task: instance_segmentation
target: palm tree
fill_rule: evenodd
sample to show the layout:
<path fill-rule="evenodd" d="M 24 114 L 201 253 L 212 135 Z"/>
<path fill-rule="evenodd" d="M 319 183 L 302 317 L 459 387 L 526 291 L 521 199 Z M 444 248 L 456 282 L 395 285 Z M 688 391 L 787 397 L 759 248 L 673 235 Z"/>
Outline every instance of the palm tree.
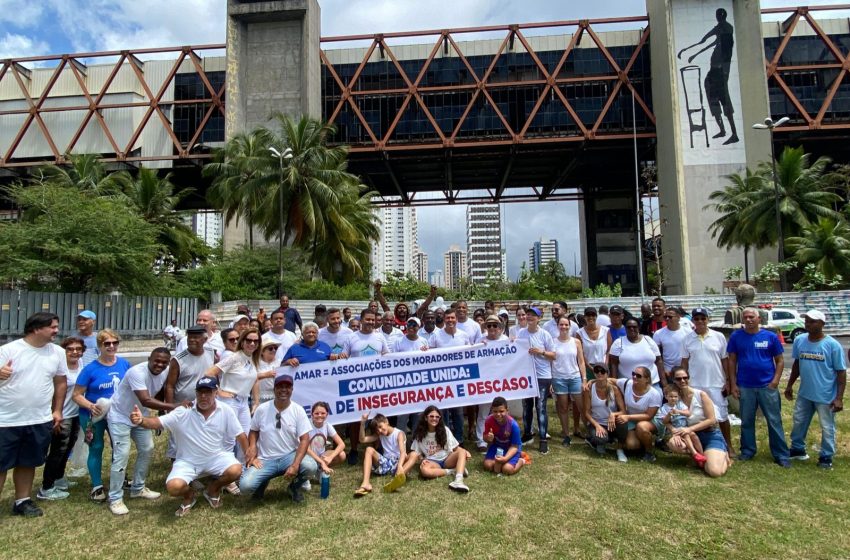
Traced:
<path fill-rule="evenodd" d="M 227 225 L 234 220 L 238 225 L 239 218 L 244 217 L 247 223 L 249 235 L 249 247 L 253 249 L 254 243 L 253 234 L 256 217 L 262 207 L 269 203 L 267 189 L 269 176 L 275 173 L 277 166 L 274 160 L 270 159 L 269 148 L 273 139 L 272 133 L 267 128 L 259 127 L 250 132 L 237 134 L 226 143 L 225 147 L 214 152 L 213 161 L 204 167 L 203 175 L 214 179 L 208 193 L 208 199 L 212 205 L 222 211 Z"/>
<path fill-rule="evenodd" d="M 120 195 L 121 189 L 115 174 L 108 172 L 99 155 L 95 154 L 68 155 L 70 165 L 66 166 L 48 165 L 36 168 L 33 180 L 37 184 L 50 183 L 57 186 L 73 188 L 83 193 L 98 196 L 113 196 Z"/>
<path fill-rule="evenodd" d="M 840 275 L 845 279 L 850 279 L 850 225 L 842 219 L 836 220 L 829 218 L 822 218 L 817 223 L 806 226 L 803 230 L 803 235 L 799 237 L 792 237 L 787 240 L 789 248 L 795 252 L 795 259 L 802 264 L 815 264 L 818 271 L 822 273 L 828 280 L 833 279 L 836 275 Z"/>
<path fill-rule="evenodd" d="M 208 251 L 205 245 L 195 234 L 176 209 L 180 202 L 187 196 L 192 193 L 194 189 L 185 189 L 175 192 L 176 188 L 172 182 L 170 173 L 160 178 L 156 169 L 142 167 L 135 178 L 124 172 L 118 173 L 114 179 L 120 183 L 128 204 L 132 206 L 144 220 L 158 228 L 157 241 L 161 245 L 160 258 L 166 261 L 166 266 L 183 267 L 195 261 L 203 261 L 208 257 Z"/>
<path fill-rule="evenodd" d="M 841 197 L 826 189 L 822 179 L 830 160 L 824 157 L 819 158 L 813 163 L 809 164 L 810 154 L 805 154 L 802 147 L 794 148 L 786 147 L 776 163 L 777 182 L 774 186 L 772 165 L 766 162 L 761 164 L 756 175 L 760 184 L 758 193 L 752 197 L 750 204 L 742 209 L 740 213 L 741 231 L 743 238 L 754 240 L 754 245 L 759 246 L 773 245 L 777 243 L 776 213 L 775 204 L 775 188 L 779 190 L 779 209 L 782 219 L 784 238 L 800 237 L 806 227 L 817 222 L 821 218 L 838 219 L 839 215 L 832 207 Z"/>
<path fill-rule="evenodd" d="M 704 209 L 712 210 L 720 216 L 708 227 L 713 239 L 717 239 L 717 246 L 728 250 L 739 247 L 744 248 L 744 261 L 745 279 L 749 283 L 748 253 L 751 246 L 759 248 L 765 245 L 759 243 L 759 239 L 749 237 L 744 234 L 743 222 L 740 217 L 743 210 L 751 205 L 761 184 L 760 178 L 747 168 L 744 176 L 737 173 L 726 176 L 729 182 L 724 188 L 713 192 L 708 196 L 712 203 L 705 206 Z"/>

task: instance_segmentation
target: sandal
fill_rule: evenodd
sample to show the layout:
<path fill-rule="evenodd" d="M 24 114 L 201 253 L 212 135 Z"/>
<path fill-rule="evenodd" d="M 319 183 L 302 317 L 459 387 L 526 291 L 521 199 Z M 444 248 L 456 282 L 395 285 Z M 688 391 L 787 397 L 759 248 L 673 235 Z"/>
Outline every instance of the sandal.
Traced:
<path fill-rule="evenodd" d="M 361 485 L 354 493 L 354 498 L 361 498 L 367 495 L 373 491 L 362 486 Z"/>
<path fill-rule="evenodd" d="M 241 495 L 241 491 L 237 483 L 236 482 L 232 482 L 223 488 L 225 491 L 232 495 L 237 496 Z"/>
<path fill-rule="evenodd" d="M 383 486 L 383 492 L 388 493 L 394 492 L 403 486 L 406 482 L 406 475 L 402 473 L 403 474 L 396 475 L 390 482 Z"/>
<path fill-rule="evenodd" d="M 211 508 L 216 509 L 222 506 L 222 496 L 213 497 L 209 495 L 205 490 L 202 495 L 207 501 Z"/>
<path fill-rule="evenodd" d="M 175 517 L 181 518 L 187 515 L 195 505 L 198 500 L 194 499 L 190 504 L 181 504 L 179 508 L 175 512 Z"/>

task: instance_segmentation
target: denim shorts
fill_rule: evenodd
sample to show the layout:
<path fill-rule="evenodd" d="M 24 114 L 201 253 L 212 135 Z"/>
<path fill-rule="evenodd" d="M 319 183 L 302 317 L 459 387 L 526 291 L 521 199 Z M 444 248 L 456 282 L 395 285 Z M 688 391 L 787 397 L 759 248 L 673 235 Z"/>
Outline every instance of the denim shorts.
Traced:
<path fill-rule="evenodd" d="M 552 378 L 552 385 L 556 395 L 562 395 L 569 394 L 574 395 L 582 393 L 582 385 L 580 377 L 566 379 L 560 378 Z"/>
<path fill-rule="evenodd" d="M 714 449 L 722 451 L 727 451 L 727 448 L 725 440 L 721 432 L 717 427 L 707 429 L 696 432 L 696 433 L 704 450 Z"/>

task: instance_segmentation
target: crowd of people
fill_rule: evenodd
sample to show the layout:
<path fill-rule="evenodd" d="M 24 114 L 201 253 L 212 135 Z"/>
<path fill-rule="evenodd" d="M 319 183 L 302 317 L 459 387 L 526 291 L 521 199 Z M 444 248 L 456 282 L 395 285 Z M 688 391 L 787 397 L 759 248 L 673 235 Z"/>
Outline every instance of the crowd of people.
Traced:
<path fill-rule="evenodd" d="M 806 333 L 794 339 L 792 371 L 783 395 L 793 401 L 793 388 L 799 380 L 789 448 L 782 423 L 779 385 L 784 366 L 782 342 L 773 331 L 761 328 L 758 309 L 744 308 L 742 326 L 727 337 L 708 327 L 710 311 L 700 306 L 687 313 L 656 298 L 635 317 L 620 305 L 589 307 L 572 314 L 566 302 L 553 302 L 549 320 L 538 305 L 520 306 L 511 312 L 490 302 L 471 312 L 466 301 L 434 306 L 435 288 L 418 308 L 399 302 L 391 311 L 377 284 L 376 299 L 361 311 L 318 307 L 313 321 L 304 321 L 284 294 L 279 308 L 267 315 L 242 306 L 231 324 L 222 330 L 211 311 L 203 309 L 185 333 L 172 322 L 164 344 L 135 367 L 119 355 L 120 335 L 107 327 L 95 332 L 96 315 L 87 309 L 77 316 L 77 333 L 54 344 L 60 326 L 57 315 L 39 311 L 28 318 L 23 337 L 0 347 L 0 490 L 12 469 L 15 493 L 13 514 L 31 517 L 43 514 L 31 497 L 36 468 L 45 465 L 38 500 L 63 500 L 74 483 L 65 473 L 71 453 L 85 453 L 92 501 L 106 503 L 115 516 L 129 513 L 125 498 L 157 500 L 161 493 L 146 487 L 156 431 L 168 431 L 167 456 L 172 462 L 164 490 L 181 501 L 176 516 L 188 515 L 201 497 L 213 508 L 221 508 L 223 492 L 261 500 L 271 480 L 284 477 L 290 498 L 298 504 L 316 482 L 323 497 L 333 469 L 362 462 L 362 479 L 353 496 L 359 499 L 372 493 L 372 475 L 391 475 L 383 490 L 391 493 L 404 485 L 413 468 L 425 479 L 447 477 L 449 489 L 465 494 L 472 451 L 483 452 L 483 468 L 500 476 L 517 475 L 531 460 L 526 448 L 536 439 L 540 456 L 548 455 L 551 438 L 548 399 L 553 397 L 563 447 L 583 441 L 602 457 L 610 454 L 622 463 L 631 457 L 654 463 L 657 450 L 690 456 L 694 465 L 712 477 L 722 476 L 733 463 L 728 397 L 739 400 L 741 427 L 738 461 L 748 461 L 756 455 L 756 410 L 761 408 L 768 431 L 770 452 L 778 466 L 789 467 L 791 459 L 807 460 L 806 435 L 814 414 L 818 413 L 822 434 L 818 466 L 831 469 L 835 446 L 835 414 L 842 410 L 846 365 L 842 346 L 823 331 L 828 317 L 818 309 L 804 313 Z M 430 404 L 422 413 L 389 417 L 379 412 L 348 425 L 331 425 L 329 404 L 293 402 L 294 377 L 277 367 L 367 356 L 526 340 L 538 389 L 536 396 L 512 403 L 500 396 L 482 405 L 442 409 Z M 107 487 L 102 478 L 106 433 L 113 451 Z M 132 444 L 137 450 L 131 478 L 126 477 Z M 88 445 L 74 446 L 78 436 Z"/>

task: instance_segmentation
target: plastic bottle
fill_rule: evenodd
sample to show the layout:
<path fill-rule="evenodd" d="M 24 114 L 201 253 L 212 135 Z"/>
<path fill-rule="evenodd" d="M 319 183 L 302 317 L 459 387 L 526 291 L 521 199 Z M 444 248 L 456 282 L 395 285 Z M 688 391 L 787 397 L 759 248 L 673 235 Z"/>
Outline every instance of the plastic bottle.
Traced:
<path fill-rule="evenodd" d="M 330 475 L 323 472 L 320 478 L 321 487 L 320 492 L 320 496 L 322 499 L 326 499 L 329 497 L 330 489 Z"/>

